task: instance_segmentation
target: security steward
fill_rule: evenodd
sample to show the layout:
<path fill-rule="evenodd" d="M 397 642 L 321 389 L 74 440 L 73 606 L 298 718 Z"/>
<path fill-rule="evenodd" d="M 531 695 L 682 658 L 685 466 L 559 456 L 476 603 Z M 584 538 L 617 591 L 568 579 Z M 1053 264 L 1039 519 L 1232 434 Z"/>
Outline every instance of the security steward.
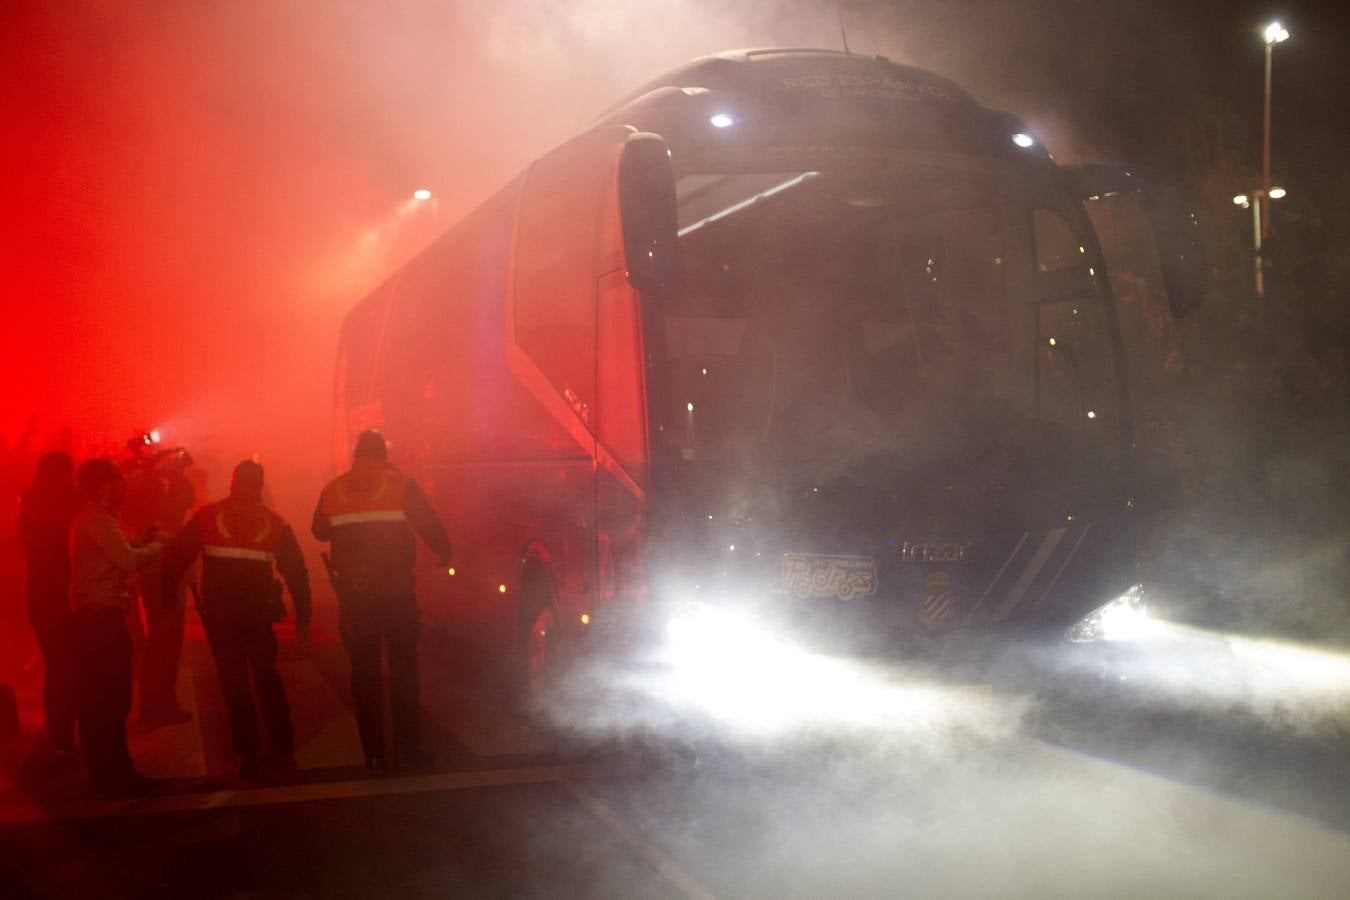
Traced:
<path fill-rule="evenodd" d="M 349 656 L 356 715 L 367 767 L 374 772 L 385 770 L 384 715 L 381 640 L 387 648 L 396 767 L 405 769 L 426 767 L 433 761 L 421 744 L 418 644 L 420 629 L 415 588 L 416 532 L 437 557 L 440 567 L 449 567 L 452 549 L 446 531 L 420 487 L 388 462 L 386 441 L 378 431 L 363 431 L 356 444 L 353 467 L 324 488 L 311 526 L 315 539 L 331 542 L 331 576 L 338 595 L 341 637 Z"/>
<path fill-rule="evenodd" d="M 272 625 L 285 617 L 281 583 L 273 577 L 274 563 L 291 595 L 295 610 L 297 640 L 306 641 L 311 617 L 311 591 L 303 556 L 291 527 L 261 501 L 265 474 L 259 463 L 245 459 L 233 471 L 230 493 L 225 500 L 203 507 L 167 546 L 163 563 L 164 599 L 175 603 L 184 573 L 200 554 L 203 558 L 200 614 L 217 668 L 242 778 L 259 776 L 261 743 L 253 694 L 255 690 L 270 739 L 271 765 L 280 770 L 295 770 L 294 741 L 290 707 L 277 664 L 278 647 Z"/>

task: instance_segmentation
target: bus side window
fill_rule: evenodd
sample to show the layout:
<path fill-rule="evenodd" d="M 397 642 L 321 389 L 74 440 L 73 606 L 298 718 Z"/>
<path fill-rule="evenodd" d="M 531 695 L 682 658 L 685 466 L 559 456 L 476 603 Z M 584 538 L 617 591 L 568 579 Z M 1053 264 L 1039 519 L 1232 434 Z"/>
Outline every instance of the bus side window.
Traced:
<path fill-rule="evenodd" d="M 384 327 L 393 289 L 392 283 L 387 283 L 348 315 L 341 337 L 343 382 L 340 387 L 345 403 L 354 406 L 364 404 L 372 400 L 377 376 L 376 368 L 384 335 Z"/>
<path fill-rule="evenodd" d="M 589 134 L 562 147 L 535 163 L 527 178 L 517 237 L 515 296 L 515 339 L 589 427 L 593 427 L 589 410 L 595 403 L 597 237 L 607 178 L 612 178 L 620 146 L 602 132 Z"/>

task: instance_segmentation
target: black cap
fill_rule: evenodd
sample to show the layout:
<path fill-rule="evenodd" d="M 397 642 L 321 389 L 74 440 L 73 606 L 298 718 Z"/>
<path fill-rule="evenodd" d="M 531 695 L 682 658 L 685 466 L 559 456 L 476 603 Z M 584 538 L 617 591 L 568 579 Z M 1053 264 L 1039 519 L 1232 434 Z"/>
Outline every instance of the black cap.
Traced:
<path fill-rule="evenodd" d="M 261 497 L 264 481 L 264 470 L 261 464 L 251 459 L 247 459 L 239 463 L 233 471 L 230 491 L 232 496 L 242 496 L 256 498 Z"/>
<path fill-rule="evenodd" d="M 91 499 L 95 498 L 103 487 L 123 478 L 121 471 L 116 462 L 106 457 L 101 457 L 88 460 L 79 467 L 76 475 L 79 488 L 82 494 Z"/>
<path fill-rule="evenodd" d="M 378 430 L 371 429 L 361 432 L 356 442 L 354 454 L 355 458 L 373 458 L 382 460 L 387 459 L 387 446 L 384 438 Z"/>

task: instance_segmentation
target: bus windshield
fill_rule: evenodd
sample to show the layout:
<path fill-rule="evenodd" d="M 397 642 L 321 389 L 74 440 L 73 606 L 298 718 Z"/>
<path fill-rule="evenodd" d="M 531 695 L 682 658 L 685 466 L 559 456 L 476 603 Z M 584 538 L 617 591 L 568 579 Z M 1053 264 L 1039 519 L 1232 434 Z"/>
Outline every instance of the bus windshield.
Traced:
<path fill-rule="evenodd" d="M 1111 394 L 1100 297 L 1091 286 L 1080 240 L 1056 215 L 999 200 L 999 192 L 975 178 L 842 177 L 815 171 L 685 175 L 677 185 L 684 286 L 682 299 L 666 308 L 668 432 L 683 459 L 805 459 L 851 451 L 883 451 L 902 442 L 907 455 L 949 456 L 954 444 L 988 439 L 992 422 L 1008 422 L 1016 372 L 1030 372 L 1037 381 L 1035 410 L 1021 410 L 1050 430 L 1083 431 L 1087 413 L 1105 415 L 1106 403 L 1087 394 Z M 1083 268 L 1083 282 L 1065 295 L 1069 323 L 1056 321 L 1056 304 L 1041 303 L 1040 324 L 1016 331 L 1007 275 L 1012 254 L 1032 252 L 1030 239 L 1004 246 L 1011 227 L 1036 228 L 1035 270 L 1048 276 L 1063 268 Z"/>

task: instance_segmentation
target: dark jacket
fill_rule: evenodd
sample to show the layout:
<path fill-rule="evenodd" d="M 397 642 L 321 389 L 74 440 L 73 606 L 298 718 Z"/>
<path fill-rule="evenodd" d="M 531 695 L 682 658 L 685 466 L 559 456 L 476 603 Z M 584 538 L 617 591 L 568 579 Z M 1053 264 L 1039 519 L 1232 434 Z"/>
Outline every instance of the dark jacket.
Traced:
<path fill-rule="evenodd" d="M 164 597 L 177 597 L 182 576 L 198 555 L 202 556 L 202 595 L 207 619 L 247 619 L 260 616 L 271 618 L 279 589 L 273 575 L 273 565 L 284 580 L 293 600 L 297 625 L 308 625 L 312 614 L 311 591 L 303 555 L 292 529 L 282 518 L 258 501 L 232 497 L 200 509 L 167 546 L 163 561 Z"/>
<path fill-rule="evenodd" d="M 60 482 L 42 484 L 36 482 L 23 493 L 17 524 L 17 529 L 22 543 L 27 565 L 27 590 L 30 615 L 61 614 L 68 610 L 71 569 L 69 553 L 69 533 L 72 524 L 85 505 L 72 483 Z"/>
<path fill-rule="evenodd" d="M 315 539 L 332 542 L 331 559 L 341 584 L 411 582 L 416 559 L 415 533 L 423 540 L 440 561 L 448 562 L 451 555 L 451 544 L 445 528 L 420 487 L 391 464 L 379 459 L 357 458 L 352 469 L 325 487 L 313 517 L 312 530 Z"/>

